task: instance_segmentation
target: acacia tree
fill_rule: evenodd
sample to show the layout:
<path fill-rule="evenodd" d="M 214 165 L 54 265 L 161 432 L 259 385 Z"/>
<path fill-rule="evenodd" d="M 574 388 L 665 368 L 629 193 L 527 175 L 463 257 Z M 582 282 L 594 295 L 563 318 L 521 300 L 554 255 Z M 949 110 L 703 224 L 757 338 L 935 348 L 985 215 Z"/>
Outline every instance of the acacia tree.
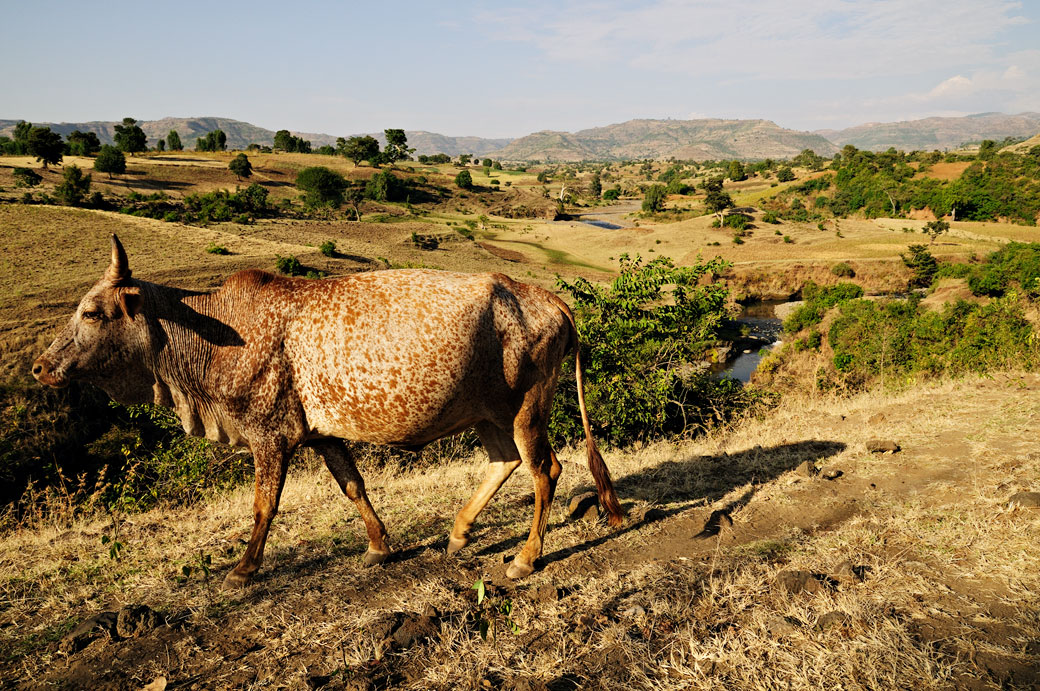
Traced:
<path fill-rule="evenodd" d="M 383 158 L 392 165 L 399 160 L 406 160 L 415 149 L 407 147 L 407 138 L 403 129 L 385 129 L 384 132 L 387 142 L 383 152 Z"/>
<path fill-rule="evenodd" d="M 93 169 L 99 172 L 108 173 L 110 180 L 114 174 L 123 174 L 126 170 L 126 160 L 123 152 L 114 146 L 110 145 L 103 145 L 94 161 Z"/>
<path fill-rule="evenodd" d="M 927 222 L 922 231 L 929 236 L 931 245 L 940 235 L 947 233 L 950 228 L 949 222 L 941 219 Z"/>
<path fill-rule="evenodd" d="M 32 127 L 28 137 L 28 154 L 35 156 L 36 160 L 42 163 L 43 168 L 47 168 L 49 164 L 58 164 L 63 160 L 64 143 L 60 135 L 46 127 Z"/>
<path fill-rule="evenodd" d="M 252 166 L 247 156 L 243 153 L 239 153 L 229 164 L 229 169 L 235 174 L 237 179 L 249 178 L 252 174 Z"/>
<path fill-rule="evenodd" d="M 347 139 L 341 137 L 337 139 L 337 153 L 353 161 L 356 167 L 362 161 L 367 161 L 371 164 L 378 164 L 380 156 L 379 142 L 374 138 L 368 135 L 362 136 L 353 136 Z"/>
<path fill-rule="evenodd" d="M 131 117 L 125 117 L 121 124 L 115 125 L 115 130 L 114 139 L 118 148 L 122 151 L 130 153 L 132 155 L 137 152 L 145 151 L 147 147 L 147 137 L 141 128 L 137 125 L 137 121 Z"/>
<path fill-rule="evenodd" d="M 723 180 L 720 178 L 711 178 L 703 184 L 706 195 L 704 203 L 709 212 L 717 215 L 720 225 L 722 224 L 726 210 L 735 206 L 731 197 L 723 188 Z"/>

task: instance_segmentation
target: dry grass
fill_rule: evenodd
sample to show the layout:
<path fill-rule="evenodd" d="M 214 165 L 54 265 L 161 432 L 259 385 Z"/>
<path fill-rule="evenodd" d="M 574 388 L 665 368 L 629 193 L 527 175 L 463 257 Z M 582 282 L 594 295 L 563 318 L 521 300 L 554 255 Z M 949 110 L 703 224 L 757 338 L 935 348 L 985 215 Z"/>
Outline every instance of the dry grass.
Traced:
<path fill-rule="evenodd" d="M 238 555 L 249 526 L 251 493 L 244 489 L 197 508 L 157 511 L 117 519 L 122 558 L 113 561 L 100 536 L 117 534 L 110 516 L 7 534 L 1 553 L 0 678 L 17 688 L 51 684 L 134 689 L 158 676 L 199 688 L 322 685 L 332 688 L 404 687 L 409 688 L 725 688 L 1032 688 L 1037 679 L 1035 640 L 1040 636 L 1040 513 L 1006 506 L 1008 495 L 1031 486 L 1040 470 L 1034 430 L 1040 418 L 1037 376 L 1000 375 L 923 386 L 896 394 L 789 400 L 767 416 L 686 444 L 658 444 L 606 456 L 630 514 L 625 529 L 615 534 L 601 524 L 561 521 L 559 506 L 548 539 L 544 569 L 518 585 L 503 582 L 503 557 L 516 551 L 531 518 L 526 477 L 510 482 L 487 510 L 461 560 L 445 560 L 440 554 L 453 514 L 479 481 L 482 459 L 422 469 L 368 469 L 368 488 L 402 558 L 377 570 L 361 569 L 363 527 L 327 473 L 306 463 L 290 476 L 259 583 L 242 592 L 221 592 L 216 585 Z M 146 603 L 170 621 L 138 639 L 95 642 L 68 657 L 53 643 L 79 619 L 127 603 Z M 794 595 L 775 585 L 778 574 L 793 569 L 834 576 L 835 587 Z M 385 642 L 398 623 L 415 623 L 432 606 L 433 626 L 405 648 Z M 469 589 L 478 577 L 490 583 L 490 607 L 510 602 L 516 633 Z M 566 462 L 559 499 L 589 487 L 583 464 Z M 803 460 L 845 473 L 832 483 L 791 472 Z M 715 537 L 696 539 L 710 512 L 729 507 L 731 519 Z M 877 436 L 895 439 L 904 451 L 878 457 L 863 452 L 865 440 Z M 213 574 L 207 579 L 198 568 L 200 555 L 213 558 Z M 486 642 L 477 631 L 480 618 L 496 623 Z M 862 583 L 841 567 L 846 561 L 866 575 Z M 195 566 L 186 582 L 176 581 L 184 566 Z"/>

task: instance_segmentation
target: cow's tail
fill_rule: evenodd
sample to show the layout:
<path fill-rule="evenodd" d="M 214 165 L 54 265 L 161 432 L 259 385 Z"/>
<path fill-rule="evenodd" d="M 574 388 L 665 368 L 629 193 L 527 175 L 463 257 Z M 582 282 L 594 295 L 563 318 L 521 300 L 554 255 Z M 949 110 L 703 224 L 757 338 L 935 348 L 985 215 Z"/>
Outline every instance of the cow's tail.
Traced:
<path fill-rule="evenodd" d="M 569 323 L 575 355 L 575 366 L 576 382 L 579 406 L 586 439 L 588 466 L 595 483 L 600 503 L 608 513 L 608 521 L 611 526 L 620 526 L 623 522 L 624 512 L 619 502 L 607 467 L 594 441 L 587 411 L 584 393 L 583 372 L 580 343 L 573 314 L 567 305 L 557 296 L 550 294 L 554 302 L 564 315 Z"/>

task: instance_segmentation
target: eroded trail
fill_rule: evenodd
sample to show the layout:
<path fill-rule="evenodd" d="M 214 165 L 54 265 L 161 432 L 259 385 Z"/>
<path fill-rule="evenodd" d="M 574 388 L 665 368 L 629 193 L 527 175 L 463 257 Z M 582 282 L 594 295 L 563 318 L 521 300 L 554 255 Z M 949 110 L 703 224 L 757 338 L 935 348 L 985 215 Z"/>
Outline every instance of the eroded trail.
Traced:
<path fill-rule="evenodd" d="M 1040 377 L 1002 374 L 992 378 L 921 386 L 896 395 L 785 403 L 765 418 L 690 444 L 652 446 L 607 457 L 630 518 L 619 532 L 600 523 L 565 519 L 565 499 L 590 487 L 582 463 L 566 462 L 542 569 L 517 585 L 504 580 L 504 560 L 523 539 L 531 508 L 526 478 L 513 479 L 488 508 L 460 559 L 442 557 L 451 518 L 482 474 L 481 461 L 397 474 L 369 473 L 370 493 L 390 531 L 399 555 L 383 568 L 361 568 L 365 543 L 359 519 L 323 470 L 302 468 L 290 479 L 259 582 L 243 592 L 219 592 L 220 579 L 236 558 L 249 525 L 249 494 L 244 491 L 197 509 L 129 516 L 117 527 L 124 554 L 111 560 L 100 536 L 114 534 L 110 520 L 75 524 L 71 529 L 7 535 L 0 563 L 4 595 L 0 620 L 3 683 L 12 687 L 139 688 L 162 677 L 173 688 L 637 688 L 905 688 L 1033 688 L 1040 679 L 1040 511 L 1007 504 L 1018 491 L 1039 489 Z M 153 620 L 125 610 L 121 629 L 69 638 L 68 632 L 93 614 L 144 604 L 160 615 Z M 868 453 L 866 443 L 874 439 L 898 443 L 898 453 Z M 478 605 L 473 585 L 482 578 L 488 598 Z"/>

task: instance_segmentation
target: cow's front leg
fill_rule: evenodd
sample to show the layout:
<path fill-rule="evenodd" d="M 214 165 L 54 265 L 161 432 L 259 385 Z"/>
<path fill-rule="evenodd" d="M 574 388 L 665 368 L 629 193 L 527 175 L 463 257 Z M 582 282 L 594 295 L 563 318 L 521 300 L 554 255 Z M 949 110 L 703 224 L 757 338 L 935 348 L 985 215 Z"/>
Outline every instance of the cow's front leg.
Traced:
<path fill-rule="evenodd" d="M 277 511 L 280 497 L 285 481 L 289 455 L 284 439 L 251 443 L 255 467 L 254 527 L 245 552 L 239 562 L 224 580 L 224 587 L 243 587 L 249 583 L 261 564 L 266 541 L 272 521 Z"/>

